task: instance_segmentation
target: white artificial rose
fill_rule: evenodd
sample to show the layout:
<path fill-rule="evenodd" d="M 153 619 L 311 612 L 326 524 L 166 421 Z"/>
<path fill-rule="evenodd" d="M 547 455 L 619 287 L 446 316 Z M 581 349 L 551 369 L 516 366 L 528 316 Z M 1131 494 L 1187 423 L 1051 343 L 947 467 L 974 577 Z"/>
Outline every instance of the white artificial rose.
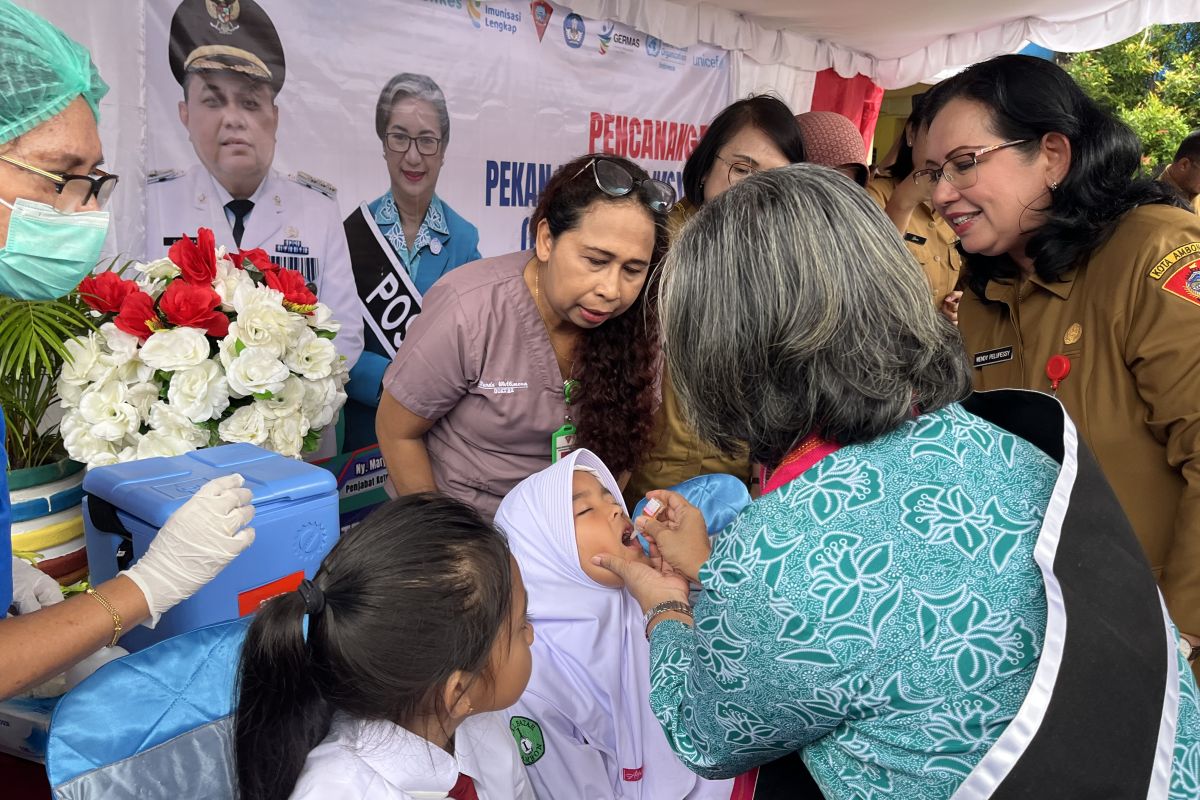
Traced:
<path fill-rule="evenodd" d="M 154 377 L 154 368 L 146 364 L 139 358 L 133 358 L 116 366 L 113 373 L 116 378 L 128 385 L 151 381 Z"/>
<path fill-rule="evenodd" d="M 333 319 L 331 309 L 323 303 L 318 302 L 313 312 L 306 317 L 306 324 L 313 328 L 328 331 L 332 333 L 337 333 L 341 327 L 341 323 Z"/>
<path fill-rule="evenodd" d="M 310 420 L 311 426 L 316 430 L 324 427 L 332 422 L 337 410 L 335 403 L 337 392 L 337 386 L 333 377 L 328 377 L 323 379 L 305 382 L 302 412 Z"/>
<path fill-rule="evenodd" d="M 140 359 L 153 369 L 171 372 L 196 366 L 209 357 L 211 348 L 204 332 L 199 329 L 190 327 L 179 327 L 170 329 L 157 331 L 150 336 L 140 350 Z"/>
<path fill-rule="evenodd" d="M 180 455 L 194 450 L 197 448 L 186 440 L 178 438 L 165 431 L 152 430 L 140 437 L 136 449 L 136 458 L 140 459 L 154 457 L 168 457 Z"/>
<path fill-rule="evenodd" d="M 116 443 L 102 439 L 92 434 L 92 425 L 84 420 L 78 411 L 66 412 L 60 425 L 60 430 L 67 453 L 72 459 L 85 463 L 90 467 L 116 463 L 117 455 Z"/>
<path fill-rule="evenodd" d="M 180 268 L 166 257 L 147 263 L 135 263 L 135 269 L 150 280 L 167 282 L 181 274 Z"/>
<path fill-rule="evenodd" d="M 107 348 L 110 363 L 119 364 L 136 358 L 139 343 L 138 338 L 121 330 L 111 321 L 102 325 L 99 330 Z"/>
<path fill-rule="evenodd" d="M 234 310 L 234 300 L 237 290 L 243 286 L 254 287 L 253 281 L 245 271 L 235 266 L 232 261 L 227 258 L 218 258 L 216 265 L 216 277 L 213 284 L 213 288 L 221 298 L 221 311 L 229 312 Z"/>
<path fill-rule="evenodd" d="M 222 367 L 227 372 L 234 359 L 236 359 L 238 352 L 237 321 L 230 323 L 228 335 L 221 340 L 218 346 L 218 357 Z"/>
<path fill-rule="evenodd" d="M 77 408 L 79 402 L 85 389 L 85 384 L 71 384 L 60 381 L 58 381 L 57 390 L 61 407 L 65 410 L 70 409 Z"/>
<path fill-rule="evenodd" d="M 172 376 L 168 390 L 168 400 L 170 405 L 193 422 L 203 422 L 220 416 L 230 403 L 228 384 L 220 365 L 214 360 L 209 359 L 194 367 L 176 372 Z"/>
<path fill-rule="evenodd" d="M 207 446 L 210 436 L 209 431 L 198 426 L 184 414 L 166 402 L 158 401 L 151 408 L 148 421 L 153 430 L 190 444 L 192 449 Z"/>
<path fill-rule="evenodd" d="M 332 341 L 319 337 L 310 330 L 306 329 L 294 340 L 284 355 L 284 362 L 288 368 L 309 380 L 318 380 L 331 375 L 338 355 Z"/>
<path fill-rule="evenodd" d="M 257 347 L 246 347 L 229 365 L 226 374 L 230 391 L 235 398 L 268 393 L 274 394 L 282 391 L 284 383 L 290 374 L 288 369 L 271 350 Z"/>
<path fill-rule="evenodd" d="M 117 442 L 140 427 L 141 419 L 136 408 L 126 401 L 126 390 L 124 385 L 115 379 L 109 379 L 85 389 L 80 398 L 78 408 L 81 419 L 92 426 L 91 434 L 101 439 L 111 442 Z"/>
<path fill-rule="evenodd" d="M 277 359 L 282 355 L 295 329 L 294 319 L 299 316 L 291 313 L 282 306 L 283 296 L 280 292 L 261 286 L 251 284 L 238 287 L 234 294 L 233 305 L 237 315 L 237 338 L 248 347 L 256 347 L 270 350 Z"/>
<path fill-rule="evenodd" d="M 262 445 L 267 441 L 268 435 L 267 423 L 256 403 L 252 403 L 238 408 L 228 417 L 221 422 L 218 427 L 218 433 L 221 439 L 226 442 L 246 442 L 257 445 Z"/>
<path fill-rule="evenodd" d="M 146 419 L 149 415 L 152 406 L 159 400 L 160 388 L 158 383 L 151 381 L 145 381 L 126 386 L 125 401 L 133 405 L 142 419 Z"/>
<path fill-rule="evenodd" d="M 59 384 L 76 385 L 84 385 L 103 379 L 112 364 L 105 358 L 105 347 L 95 332 L 91 332 L 84 336 L 75 337 L 62 342 L 67 354 L 60 372 Z"/>
<path fill-rule="evenodd" d="M 291 416 L 280 418 L 270 421 L 269 447 L 276 452 L 287 457 L 300 458 L 304 438 L 310 428 L 308 420 L 301 414 L 297 413 Z"/>
<path fill-rule="evenodd" d="M 285 381 L 282 390 L 269 399 L 255 400 L 265 418 L 272 420 L 295 415 L 301 412 L 303 402 L 305 395 L 305 382 L 295 375 L 289 375 Z"/>

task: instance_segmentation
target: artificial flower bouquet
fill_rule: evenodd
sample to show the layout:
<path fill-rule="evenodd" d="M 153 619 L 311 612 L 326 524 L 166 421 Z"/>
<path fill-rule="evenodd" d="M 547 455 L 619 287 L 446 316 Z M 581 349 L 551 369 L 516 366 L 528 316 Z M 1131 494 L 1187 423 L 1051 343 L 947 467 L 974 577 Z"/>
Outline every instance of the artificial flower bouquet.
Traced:
<path fill-rule="evenodd" d="M 100 320 L 97 331 L 64 342 L 72 357 L 64 366 L 58 384 L 64 415 L 60 426 L 69 457 L 96 466 L 155 456 L 171 456 L 222 443 L 247 441 L 293 458 L 317 450 L 322 428 L 334 421 L 346 398 L 343 388 L 349 373 L 332 342 L 340 327 L 299 272 L 275 266 L 262 249 L 229 253 L 215 246 L 213 231 L 201 228 L 195 240 L 185 237 L 173 245 L 165 259 L 135 265 L 136 281 L 110 270 L 85 278 L 77 291 Z"/>

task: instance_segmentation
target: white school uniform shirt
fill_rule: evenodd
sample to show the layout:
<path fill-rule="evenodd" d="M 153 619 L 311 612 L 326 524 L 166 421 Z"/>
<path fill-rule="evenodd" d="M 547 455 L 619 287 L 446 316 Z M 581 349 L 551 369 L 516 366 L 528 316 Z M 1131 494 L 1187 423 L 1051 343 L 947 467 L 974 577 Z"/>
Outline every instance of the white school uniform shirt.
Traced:
<path fill-rule="evenodd" d="M 510 709 L 511 724 L 539 800 L 729 800 L 734 780 L 706 781 L 692 772 L 677 758 L 650 707 L 649 647 L 644 634 L 641 609 L 626 589 L 605 587 L 592 580 L 580 567 L 572 507 L 572 475 L 579 468 L 593 473 L 623 507 L 622 495 L 614 477 L 596 454 L 581 448 L 521 482 L 501 502 L 495 520 L 508 537 L 528 592 L 528 614 L 534 626 L 533 667 L 529 683 L 519 702 Z"/>
<path fill-rule="evenodd" d="M 339 354 L 346 356 L 348 368 L 354 366 L 363 349 L 363 319 L 340 212 L 333 195 L 337 190 L 321 181 L 300 175 L 288 178 L 271 169 L 250 200 L 256 204 L 246 219 L 240 250 L 260 248 L 284 267 L 295 269 L 316 285 L 319 300 L 328 306 L 341 327 L 333 342 Z M 194 238 L 201 227 L 213 229 L 217 243 L 236 253 L 231 223 L 224 205 L 233 197 L 199 163 L 184 172 L 171 171 L 152 174 L 147 184 L 147 231 L 145 259 L 152 260 L 167 256 L 170 244 L 185 234 Z"/>
<path fill-rule="evenodd" d="M 455 751 L 453 755 L 408 730 L 388 722 L 359 720 L 336 715 L 329 736 L 309 753 L 290 800 L 339 800 L 346 798 L 369 800 L 444 800 L 462 772 L 472 777 L 479 800 L 535 800 L 507 722 L 507 714 L 491 712 L 468 717 L 455 732 Z"/>

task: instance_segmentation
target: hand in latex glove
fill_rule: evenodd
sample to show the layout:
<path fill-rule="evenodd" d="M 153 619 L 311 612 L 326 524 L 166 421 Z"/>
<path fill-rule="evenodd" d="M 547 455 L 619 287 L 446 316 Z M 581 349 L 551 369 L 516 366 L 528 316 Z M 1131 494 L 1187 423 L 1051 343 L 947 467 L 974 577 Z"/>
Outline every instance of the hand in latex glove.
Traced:
<path fill-rule="evenodd" d="M 47 606 L 61 602 L 64 598 L 59 584 L 52 578 L 24 560 L 13 555 L 12 560 L 13 603 L 18 615 L 28 614 Z"/>
<path fill-rule="evenodd" d="M 212 480 L 201 487 L 191 499 L 170 516 L 151 543 L 146 553 L 124 574 L 142 589 L 151 613 L 150 628 L 156 624 L 160 615 L 199 590 L 254 541 L 254 529 L 245 527 L 254 516 L 251 491 L 243 488 L 243 477 L 236 474 Z"/>

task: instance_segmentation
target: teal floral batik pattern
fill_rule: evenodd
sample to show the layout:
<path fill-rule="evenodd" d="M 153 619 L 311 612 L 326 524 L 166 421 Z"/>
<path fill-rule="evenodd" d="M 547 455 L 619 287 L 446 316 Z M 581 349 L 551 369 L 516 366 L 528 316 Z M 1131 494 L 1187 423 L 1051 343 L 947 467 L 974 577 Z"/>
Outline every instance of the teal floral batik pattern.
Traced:
<path fill-rule="evenodd" d="M 757 501 L 715 539 L 713 553 L 700 575 L 704 590 L 695 607 L 695 631 L 675 621 L 657 626 L 652 641 L 652 705 L 676 751 L 703 776 L 727 776 L 801 748 L 806 762 L 828 798 L 948 798 L 1014 717 L 1031 683 L 1046 625 L 1046 600 L 1033 550 L 1058 465 L 1036 448 L 956 406 L 919 417 L 872 443 L 841 448 L 787 485 Z"/>
<path fill-rule="evenodd" d="M 695 630 L 673 620 L 656 626 L 651 643 L 651 704 L 677 754 L 705 778 L 728 777 L 798 749 L 828 800 L 890 798 L 943 800 L 949 798 L 1014 718 L 1032 682 L 1046 628 L 1045 584 L 1032 555 L 1059 466 L 1037 448 L 955 405 L 920 417 L 868 444 L 845 447 L 819 462 L 795 480 L 752 504 L 718 538 L 700 576 L 704 588 L 695 606 Z M 1180 655 L 1181 690 L 1170 799 L 1200 798 L 1200 745 L 1193 736 L 1200 718 L 1195 681 Z"/>

